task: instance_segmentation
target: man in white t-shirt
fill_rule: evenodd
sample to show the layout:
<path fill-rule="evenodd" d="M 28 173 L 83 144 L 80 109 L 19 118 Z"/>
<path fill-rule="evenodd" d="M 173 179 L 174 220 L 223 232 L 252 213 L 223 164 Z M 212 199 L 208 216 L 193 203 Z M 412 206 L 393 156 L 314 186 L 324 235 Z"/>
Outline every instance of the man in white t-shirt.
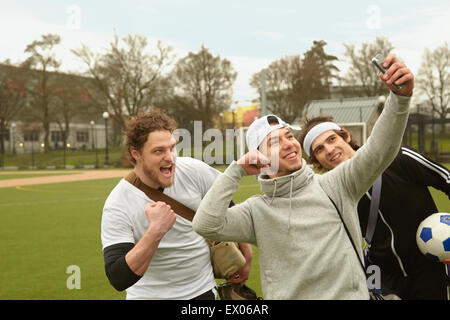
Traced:
<path fill-rule="evenodd" d="M 206 240 L 193 231 L 191 222 L 178 215 L 164 202 L 154 202 L 144 193 L 123 178 L 111 192 L 105 203 L 102 216 L 101 233 L 106 274 L 114 288 L 120 291 L 127 289 L 127 299 L 216 299 L 215 281 L 210 260 L 210 252 Z M 136 175 L 143 183 L 152 188 L 157 189 L 195 211 L 219 172 L 201 161 L 185 157 L 176 157 L 176 141 L 173 136 L 176 126 L 174 121 L 161 110 L 153 110 L 131 120 L 128 124 L 126 134 L 127 145 Z M 240 242 L 240 247 L 247 261 L 246 265 L 228 280 L 243 284 L 248 279 L 252 255 L 251 246 Z"/>

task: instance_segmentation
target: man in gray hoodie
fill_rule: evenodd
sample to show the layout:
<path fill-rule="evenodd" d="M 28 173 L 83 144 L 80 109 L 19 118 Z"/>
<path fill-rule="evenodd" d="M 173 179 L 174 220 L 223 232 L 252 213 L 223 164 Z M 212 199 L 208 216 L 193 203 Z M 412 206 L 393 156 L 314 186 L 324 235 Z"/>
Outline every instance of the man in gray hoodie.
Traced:
<path fill-rule="evenodd" d="M 333 170 L 321 175 L 315 174 L 302 158 L 301 146 L 292 133 L 293 128 L 276 116 L 265 116 L 253 122 L 247 133 L 247 143 L 250 151 L 236 162 L 231 163 L 224 173 L 218 177 L 202 201 L 193 221 L 194 231 L 211 240 L 248 242 L 258 246 L 263 295 L 265 299 L 369 299 L 365 273 L 357 259 L 363 260 L 361 245 L 361 235 L 357 212 L 358 201 L 396 156 L 407 121 L 409 104 L 414 85 L 414 76 L 406 66 L 398 62 L 391 54 L 385 60 L 384 65 L 389 70 L 379 77 L 391 91 L 384 109 L 367 143 L 357 151 L 354 157 Z M 229 209 L 228 205 L 243 176 L 260 173 L 258 179 L 263 195 L 254 196 Z M 335 203 L 342 215 L 351 237 L 349 238 L 331 200 Z M 404 85 L 398 91 L 392 83 Z M 357 256 L 350 240 L 359 251 Z"/>

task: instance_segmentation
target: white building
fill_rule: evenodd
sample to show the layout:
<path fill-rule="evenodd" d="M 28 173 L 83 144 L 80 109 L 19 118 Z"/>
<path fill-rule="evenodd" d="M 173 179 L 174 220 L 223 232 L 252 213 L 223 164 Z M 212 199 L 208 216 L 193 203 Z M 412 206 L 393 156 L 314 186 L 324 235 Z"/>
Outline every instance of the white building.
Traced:
<path fill-rule="evenodd" d="M 20 154 L 32 152 L 38 152 L 44 149 L 44 137 L 45 133 L 42 129 L 32 128 L 28 128 L 20 121 L 16 121 L 11 123 L 9 127 L 3 134 L 5 152 Z M 105 135 L 106 130 L 104 121 L 96 122 L 92 123 L 71 123 L 69 133 L 66 143 L 66 149 L 75 150 L 92 150 L 105 148 L 106 144 Z M 64 148 L 64 133 L 57 124 L 50 124 L 49 150 L 60 150 Z M 110 136 L 111 129 L 109 122 L 108 131 Z"/>

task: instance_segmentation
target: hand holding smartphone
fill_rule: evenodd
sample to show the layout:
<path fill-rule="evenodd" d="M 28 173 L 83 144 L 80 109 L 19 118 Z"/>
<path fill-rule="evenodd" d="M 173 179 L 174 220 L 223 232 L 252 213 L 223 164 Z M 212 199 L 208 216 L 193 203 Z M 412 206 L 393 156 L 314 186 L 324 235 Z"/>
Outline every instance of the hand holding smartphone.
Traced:
<path fill-rule="evenodd" d="M 375 57 L 372 58 L 372 62 L 379 70 L 381 72 L 384 74 L 387 70 L 387 68 L 384 68 L 383 65 L 385 58 L 382 54 L 378 53 Z M 393 82 L 393 86 L 399 90 L 400 90 L 404 87 L 401 85 L 397 85 L 394 83 Z"/>

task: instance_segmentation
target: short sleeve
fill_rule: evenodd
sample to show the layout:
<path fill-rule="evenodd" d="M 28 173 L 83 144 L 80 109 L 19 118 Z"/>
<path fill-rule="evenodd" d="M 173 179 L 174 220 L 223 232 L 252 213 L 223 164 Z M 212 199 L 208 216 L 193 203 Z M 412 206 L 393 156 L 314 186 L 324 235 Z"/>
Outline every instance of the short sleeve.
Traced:
<path fill-rule="evenodd" d="M 103 212 L 101 224 L 101 237 L 103 249 L 111 245 L 119 243 L 135 243 L 132 226 L 125 212 L 120 209 L 105 205 Z"/>

